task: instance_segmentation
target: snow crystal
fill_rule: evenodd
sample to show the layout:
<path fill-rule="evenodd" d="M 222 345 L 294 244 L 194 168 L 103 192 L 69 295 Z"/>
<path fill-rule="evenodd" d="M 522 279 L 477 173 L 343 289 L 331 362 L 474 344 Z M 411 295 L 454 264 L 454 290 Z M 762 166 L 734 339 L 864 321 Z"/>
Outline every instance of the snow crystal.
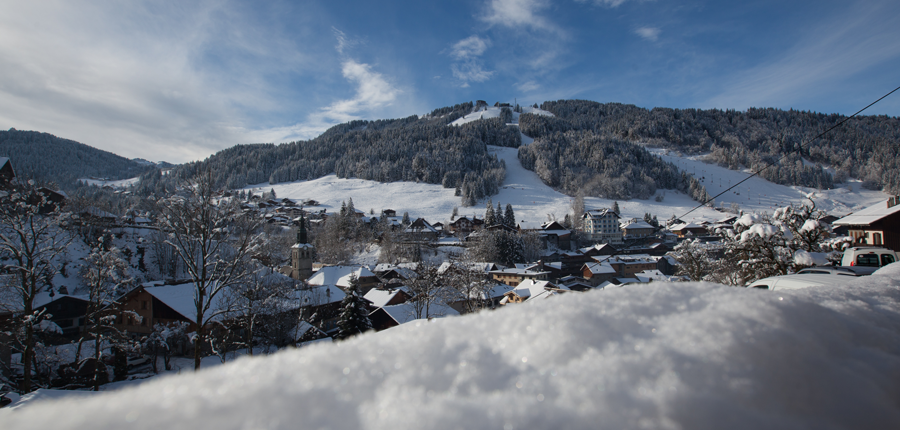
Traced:
<path fill-rule="evenodd" d="M 527 306 L 517 306 L 429 323 L 419 321 L 335 344 L 318 344 L 265 357 L 247 358 L 196 373 L 161 378 L 130 389 L 79 399 L 39 402 L 0 415 L 5 428 L 190 428 L 194 429 L 273 428 L 392 429 L 509 428 L 619 429 L 624 428 L 717 428 L 740 429 L 783 428 L 900 428 L 900 266 L 898 262 L 871 276 L 851 279 L 848 285 L 779 292 L 729 287 L 705 283 L 653 283 L 585 293 L 568 293 Z"/>

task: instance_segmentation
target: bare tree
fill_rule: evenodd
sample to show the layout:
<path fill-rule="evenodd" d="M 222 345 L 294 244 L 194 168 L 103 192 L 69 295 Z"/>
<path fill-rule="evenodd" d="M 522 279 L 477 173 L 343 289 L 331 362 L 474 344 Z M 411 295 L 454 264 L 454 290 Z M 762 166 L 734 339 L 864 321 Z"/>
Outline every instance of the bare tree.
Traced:
<path fill-rule="evenodd" d="M 6 289 L 4 296 L 13 298 L 15 305 L 14 313 L 21 316 L 24 325 L 21 346 L 23 350 L 22 362 L 24 367 L 23 379 L 20 388 L 21 392 L 30 392 L 32 387 L 32 367 L 35 351 L 35 325 L 40 323 L 41 315 L 35 314 L 34 301 L 36 297 L 46 286 L 50 285 L 50 279 L 57 273 L 56 260 L 65 253 L 73 237 L 61 227 L 67 220 L 66 216 L 38 190 L 32 180 L 7 192 L 0 193 L 0 255 L 0 259 L 6 262 L 3 271 L 14 276 L 14 281 L 4 283 L 0 288 Z"/>
<path fill-rule="evenodd" d="M 220 307 L 223 291 L 244 280 L 249 271 L 246 263 L 258 237 L 257 232 L 262 221 L 244 213 L 235 201 L 218 198 L 211 172 L 200 176 L 197 182 L 185 187 L 182 194 L 165 199 L 161 203 L 160 227 L 168 233 L 167 243 L 172 247 L 194 285 L 194 297 L 196 333 L 194 340 L 194 368 L 199 369 L 203 345 L 209 340 L 206 326 L 228 310 Z"/>
<path fill-rule="evenodd" d="M 266 321 L 275 322 L 281 313 L 290 313 L 294 310 L 292 306 L 293 280 L 267 268 L 257 266 L 243 282 L 236 283 L 225 292 L 229 310 L 228 315 L 229 319 L 236 321 L 243 333 L 240 343 L 247 348 L 252 357 L 254 340 L 259 329 Z"/>
<path fill-rule="evenodd" d="M 101 354 L 104 340 L 113 341 L 126 338 L 123 334 L 118 332 L 114 327 L 116 315 L 109 312 L 106 308 L 125 292 L 125 287 L 132 282 L 129 272 L 129 268 L 116 248 L 107 249 L 102 242 L 98 242 L 86 259 L 86 264 L 82 273 L 82 277 L 88 289 L 88 305 L 85 316 L 85 323 L 80 341 L 75 356 L 78 362 L 83 341 L 89 336 L 93 338 L 93 391 L 99 391 L 100 383 L 106 378 L 101 378 L 100 372 L 105 370 L 105 366 L 101 367 Z"/>

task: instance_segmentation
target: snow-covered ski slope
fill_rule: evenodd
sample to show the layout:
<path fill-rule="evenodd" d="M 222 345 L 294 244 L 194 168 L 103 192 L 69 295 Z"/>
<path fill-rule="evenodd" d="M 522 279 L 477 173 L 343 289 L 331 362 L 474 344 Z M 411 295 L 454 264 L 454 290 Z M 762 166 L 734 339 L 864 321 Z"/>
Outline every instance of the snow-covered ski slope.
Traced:
<path fill-rule="evenodd" d="M 277 196 L 295 199 L 315 199 L 329 212 L 339 209 L 344 201 L 352 198 L 356 208 L 365 212 L 379 214 L 382 209 L 394 209 L 400 214 L 408 212 L 412 218 L 422 217 L 431 222 L 449 222 L 454 207 L 458 207 L 459 215 L 484 216 L 486 200 L 480 201 L 476 207 L 460 207 L 460 198 L 454 195 L 454 190 L 431 184 L 402 182 L 385 183 L 356 179 L 341 179 L 332 174 L 315 180 L 272 185 L 260 184 L 248 188 L 258 192 L 274 189 Z M 736 202 L 742 210 L 750 212 L 772 212 L 774 208 L 794 204 L 808 203 L 806 195 L 812 195 L 818 207 L 840 217 L 885 199 L 886 195 L 878 191 L 864 190 L 856 183 L 844 184 L 833 190 L 819 190 L 773 184 L 760 178 L 754 178 L 715 201 L 718 205 Z M 489 146 L 489 150 L 506 163 L 507 175 L 499 193 L 491 198 L 494 206 L 512 204 L 521 228 L 533 228 L 550 219 L 563 219 L 571 210 L 572 198 L 556 191 L 544 184 L 536 174 L 523 168 L 519 162 L 516 148 Z M 650 148 L 650 151 L 700 179 L 712 196 L 749 176 L 748 172 L 734 171 L 699 161 L 699 157 L 684 157 L 665 150 Z M 655 215 L 661 220 L 674 216 L 681 217 L 698 204 L 680 191 L 658 190 L 661 199 L 618 201 L 623 218 L 642 218 L 645 213 Z M 456 125 L 486 118 L 500 117 L 500 107 L 487 107 L 458 119 L 451 124 Z M 709 208 L 699 208 L 682 219 L 686 221 L 713 221 L 723 218 L 723 214 Z M 587 209 L 611 207 L 613 200 L 587 197 L 584 204 Z M 530 107 L 522 107 L 525 113 L 553 115 L 549 112 Z M 513 124 L 517 126 L 519 113 L 513 112 Z M 530 144 L 534 140 L 523 135 L 523 144 Z"/>
<path fill-rule="evenodd" d="M 409 323 L 380 333 L 369 333 L 335 344 L 324 343 L 236 361 L 198 372 L 154 379 L 134 388 L 57 401 L 37 401 L 12 411 L 0 410 L 0 422 L 5 429 L 244 429 L 510 429 L 900 429 L 900 404 L 897 383 L 900 372 L 900 262 L 869 276 L 846 279 L 846 285 L 780 292 L 729 287 L 706 283 L 654 283 L 565 295 L 478 314 Z"/>

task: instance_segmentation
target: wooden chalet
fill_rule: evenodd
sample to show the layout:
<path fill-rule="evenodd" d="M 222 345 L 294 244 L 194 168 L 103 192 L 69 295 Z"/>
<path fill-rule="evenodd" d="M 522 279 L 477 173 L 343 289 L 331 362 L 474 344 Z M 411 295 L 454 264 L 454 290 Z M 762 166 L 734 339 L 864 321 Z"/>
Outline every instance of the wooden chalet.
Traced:
<path fill-rule="evenodd" d="M 889 199 L 833 222 L 833 226 L 847 228 L 849 236 L 853 238 L 855 245 L 868 245 L 881 246 L 900 253 L 900 196 L 894 196 Z"/>

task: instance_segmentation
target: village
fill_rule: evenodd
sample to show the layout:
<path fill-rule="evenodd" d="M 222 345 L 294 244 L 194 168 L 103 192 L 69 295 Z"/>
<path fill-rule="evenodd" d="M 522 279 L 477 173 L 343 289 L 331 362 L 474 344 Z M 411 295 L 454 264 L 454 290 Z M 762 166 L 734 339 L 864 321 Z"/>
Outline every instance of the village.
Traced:
<path fill-rule="evenodd" d="M 513 207 L 487 204 L 484 214 L 452 214 L 450 223 L 433 222 L 389 209 L 367 213 L 353 207 L 352 198 L 335 213 L 329 213 L 313 199 L 296 200 L 236 191 L 215 193 L 215 205 L 231 204 L 241 216 L 255 220 L 262 248 L 283 247 L 279 250 L 246 254 L 255 263 L 233 287 L 213 290 L 202 308 L 196 302 L 198 287 L 186 267 L 164 249 L 172 247 L 158 214 L 134 211 L 119 216 L 88 205 L 70 214 L 68 230 L 80 232 L 81 238 L 102 237 L 121 249 L 129 272 L 138 274 L 116 285 L 115 294 L 100 302 L 80 280 L 91 268 L 76 263 L 79 246 L 68 245 L 55 259 L 67 262 L 48 285 L 37 290 L 29 307 L 40 319 L 35 357 L 36 380 L 49 387 L 99 385 L 91 366 L 81 366 L 72 349 L 98 337 L 105 340 L 100 355 L 103 383 L 171 370 L 174 357 L 218 357 L 223 361 L 259 348 L 268 351 L 345 338 L 347 296 L 358 297 L 365 322 L 359 331 L 382 331 L 405 324 L 515 306 L 563 295 L 656 282 L 692 281 L 675 252 L 681 242 L 702 244 L 704 252 L 714 261 L 725 252 L 721 242 L 733 234 L 740 215 L 721 211 L 723 217 L 715 222 L 686 223 L 674 217 L 661 224 L 651 213 L 640 219 L 623 219 L 614 207 L 589 209 L 560 221 L 545 221 L 537 230 L 518 227 Z M 321 256 L 316 245 L 327 246 L 331 240 L 352 249 L 345 232 L 351 230 L 380 250 L 379 262 L 370 265 Z M 848 237 L 857 243 L 896 235 L 883 220 L 862 227 L 827 216 L 818 219 L 834 237 Z M 8 346 L 0 351 L 0 358 L 7 380 L 14 381 L 21 370 L 21 353 Z M 66 213 L 66 194 L 44 187 L 37 190 L 46 203 L 43 212 Z M 23 311 L 20 300 L 6 293 L 0 320 L 12 324 Z M 0 170 L 5 189 L 11 189 L 15 173 L 7 158 Z M 97 315 L 113 318 L 97 333 Z M 199 321 L 208 338 L 202 343 L 196 342 Z"/>

